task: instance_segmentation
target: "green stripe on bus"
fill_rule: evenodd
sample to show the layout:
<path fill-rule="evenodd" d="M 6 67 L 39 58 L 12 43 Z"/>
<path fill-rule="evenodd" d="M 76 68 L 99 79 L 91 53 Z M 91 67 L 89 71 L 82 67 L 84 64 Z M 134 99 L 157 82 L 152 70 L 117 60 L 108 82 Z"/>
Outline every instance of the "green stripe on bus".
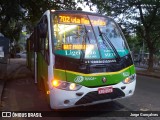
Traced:
<path fill-rule="evenodd" d="M 134 65 L 132 65 L 122 70 L 115 72 L 96 73 L 92 74 L 87 74 L 81 73 L 70 71 L 58 69 L 54 69 L 54 75 L 55 79 L 62 80 L 66 81 L 80 84 L 84 86 L 100 86 L 111 85 L 116 84 L 120 82 L 130 75 L 134 74 L 135 73 L 135 69 Z M 105 83 L 102 82 L 102 78 L 105 77 L 107 80 L 107 82 Z"/>

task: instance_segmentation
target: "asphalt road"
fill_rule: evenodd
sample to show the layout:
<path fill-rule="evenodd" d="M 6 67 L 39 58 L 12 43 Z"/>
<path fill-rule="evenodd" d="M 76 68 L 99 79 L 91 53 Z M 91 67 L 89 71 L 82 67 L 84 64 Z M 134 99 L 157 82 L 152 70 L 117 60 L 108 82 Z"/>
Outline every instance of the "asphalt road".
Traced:
<path fill-rule="evenodd" d="M 160 102 L 159 104 L 160 98 L 160 79 L 150 77 L 142 76 L 137 75 L 137 84 L 135 93 L 132 97 L 124 99 L 117 101 L 106 103 L 95 105 L 90 106 L 67 109 L 69 111 L 88 111 L 90 115 L 89 117 L 83 116 L 78 119 L 98 119 L 117 120 L 129 120 L 136 119 L 133 117 L 127 117 L 123 118 L 119 117 L 106 117 L 111 113 L 117 111 L 117 112 L 122 111 L 154 111 L 160 111 Z M 2 105 L 1 110 L 4 111 L 48 111 L 52 112 L 52 111 L 46 101 L 45 96 L 43 92 L 38 90 L 36 84 L 34 84 L 34 81 L 31 73 L 26 67 L 24 61 L 20 62 L 22 63 L 16 62 L 18 63 L 11 64 L 10 72 L 8 76 L 8 81 L 5 86 L 2 97 Z M 159 120 L 160 118 L 154 117 L 150 118 L 146 117 L 139 117 L 138 120 Z M 102 114 L 97 114 L 95 115 L 96 112 L 89 112 L 91 111 L 97 111 L 98 113 L 102 113 L 98 111 L 103 111 Z M 55 119 L 63 119 L 65 118 L 59 116 Z M 17 120 L 25 120 L 28 118 L 20 118 Z M 53 119 L 51 118 L 46 118 L 49 119 Z M 72 118 L 67 118 L 70 119 Z"/>

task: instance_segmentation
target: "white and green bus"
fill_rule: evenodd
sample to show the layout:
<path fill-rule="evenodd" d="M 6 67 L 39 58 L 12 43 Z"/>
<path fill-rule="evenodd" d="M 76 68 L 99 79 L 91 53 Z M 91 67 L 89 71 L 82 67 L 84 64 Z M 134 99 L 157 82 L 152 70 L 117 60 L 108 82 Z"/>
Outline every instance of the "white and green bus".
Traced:
<path fill-rule="evenodd" d="M 77 106 L 90 105 L 101 103 L 128 97 L 133 95 L 135 90 L 136 82 L 136 78 L 135 67 L 133 63 L 129 48 L 122 32 L 115 21 L 109 17 L 97 14 L 87 12 L 77 11 L 63 11 L 47 10 L 43 15 L 30 37 L 27 41 L 27 63 L 29 68 L 33 71 L 34 75 L 35 81 L 40 89 L 45 91 L 49 104 L 52 109 L 61 109 L 73 107 Z"/>

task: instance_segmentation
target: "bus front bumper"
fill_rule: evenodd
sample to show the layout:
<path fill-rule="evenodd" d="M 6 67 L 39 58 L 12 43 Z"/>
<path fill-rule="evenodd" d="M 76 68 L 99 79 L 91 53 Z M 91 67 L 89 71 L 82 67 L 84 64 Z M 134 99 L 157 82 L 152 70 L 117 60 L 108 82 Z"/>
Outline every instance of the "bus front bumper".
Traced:
<path fill-rule="evenodd" d="M 90 105 L 107 102 L 122 98 L 124 98 L 132 96 L 135 90 L 136 80 L 132 81 L 134 82 L 127 84 L 123 84 L 125 83 L 121 82 L 115 85 L 111 85 L 112 89 L 113 87 L 113 91 L 112 93 L 102 94 L 98 94 L 98 89 L 101 88 L 108 87 L 110 86 L 106 86 L 94 88 L 90 88 L 83 86 L 78 90 L 76 91 L 68 91 L 60 89 L 55 88 L 51 90 L 50 91 L 50 105 L 52 109 L 61 109 L 73 107 L 80 106 L 85 106 Z"/>

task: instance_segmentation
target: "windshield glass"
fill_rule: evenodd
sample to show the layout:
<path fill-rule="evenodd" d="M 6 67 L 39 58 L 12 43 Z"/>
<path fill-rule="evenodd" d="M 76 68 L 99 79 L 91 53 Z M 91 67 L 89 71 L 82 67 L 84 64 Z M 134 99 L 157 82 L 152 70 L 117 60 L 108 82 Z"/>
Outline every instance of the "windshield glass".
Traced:
<path fill-rule="evenodd" d="M 125 40 L 123 38 L 121 33 L 119 29 L 115 23 L 112 19 L 106 19 L 106 25 L 104 26 L 93 26 L 93 28 L 95 32 L 98 42 L 99 47 L 100 49 L 101 57 L 104 58 L 115 58 L 117 57 L 116 55 L 116 51 L 118 54 L 118 56 L 122 57 L 128 54 L 129 52 L 129 51 L 126 44 Z M 96 19 L 95 16 L 90 16 L 89 14 L 89 19 Z M 92 22 L 91 20 L 91 24 L 95 24 Z"/>
<path fill-rule="evenodd" d="M 128 50 L 126 47 L 125 42 L 122 37 L 117 27 L 114 22 L 104 17 L 95 16 L 78 14 L 59 14 L 54 16 L 53 22 L 54 38 L 54 53 L 62 56 L 69 57 L 77 59 L 112 59 L 116 58 L 115 51 L 113 51 L 113 47 L 112 47 L 108 44 L 104 44 L 105 39 L 101 38 L 104 36 L 100 36 L 100 32 L 106 35 L 109 40 L 110 40 L 120 56 L 121 57 L 127 54 L 128 54 Z"/>

